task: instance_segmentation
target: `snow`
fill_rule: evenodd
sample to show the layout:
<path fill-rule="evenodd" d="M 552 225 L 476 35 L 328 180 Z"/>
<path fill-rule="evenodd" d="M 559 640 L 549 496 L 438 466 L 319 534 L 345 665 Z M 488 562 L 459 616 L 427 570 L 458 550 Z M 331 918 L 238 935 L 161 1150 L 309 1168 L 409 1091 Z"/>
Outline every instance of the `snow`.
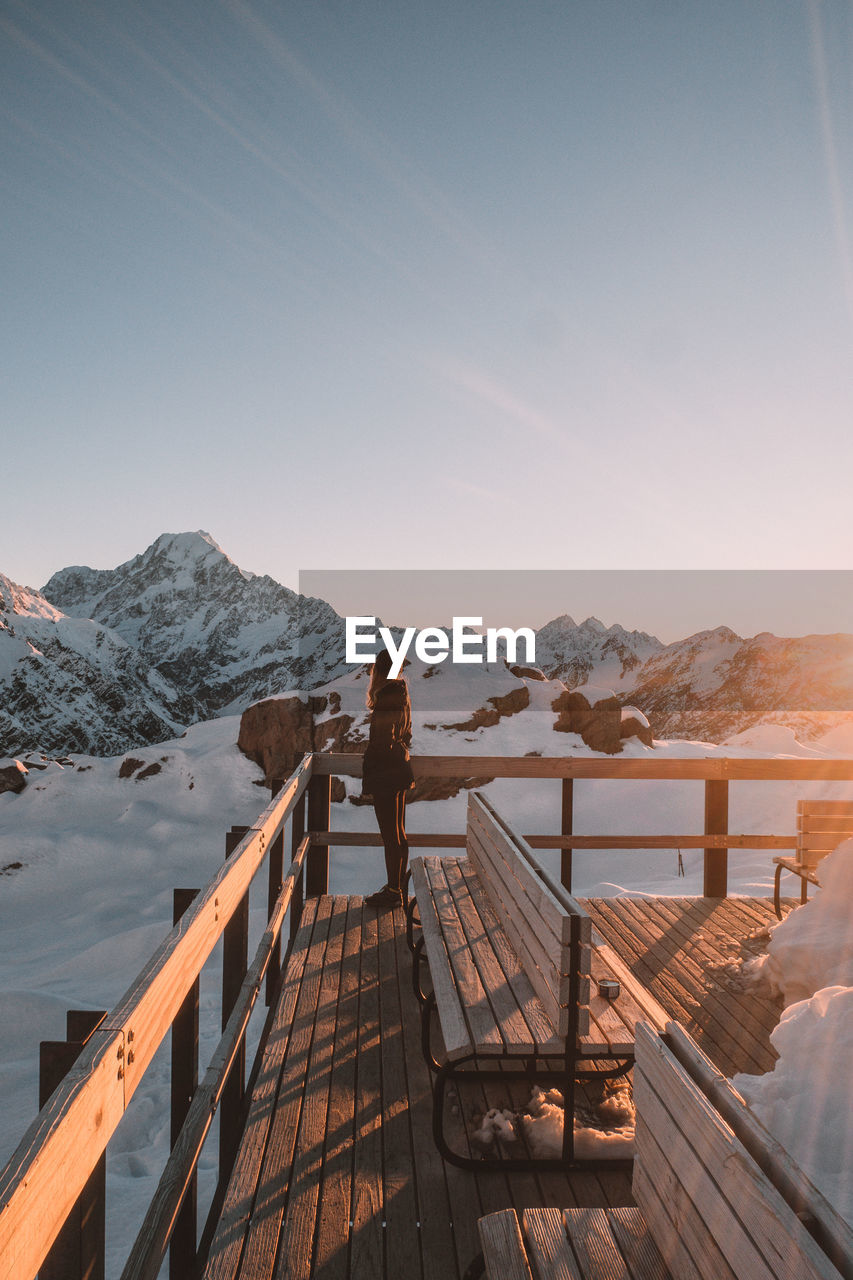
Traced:
<path fill-rule="evenodd" d="M 780 1057 L 773 1071 L 762 1076 L 738 1075 L 733 1082 L 759 1118 L 848 1222 L 853 1221 L 853 1137 L 849 1093 L 853 1070 L 853 840 L 846 840 L 819 865 L 820 888 L 811 901 L 793 911 L 772 930 L 767 955 L 752 965 L 752 974 L 768 981 L 772 989 L 782 994 L 787 1007 L 770 1038 Z"/>
<path fill-rule="evenodd" d="M 621 720 L 624 722 L 630 719 L 634 719 L 644 727 L 651 728 L 650 723 L 644 713 L 634 706 L 627 705 L 622 707 L 621 714 Z"/>
<path fill-rule="evenodd" d="M 599 1158 L 612 1159 L 632 1158 L 634 1151 L 636 1113 L 629 1088 L 625 1082 L 618 1082 L 607 1090 L 592 1114 L 582 1118 L 576 1113 L 574 1123 L 574 1140 L 576 1156 L 583 1159 Z M 556 1089 L 545 1091 L 535 1085 L 525 1111 L 518 1118 L 532 1153 L 537 1158 L 559 1158 L 562 1152 L 563 1130 L 563 1095 Z"/>

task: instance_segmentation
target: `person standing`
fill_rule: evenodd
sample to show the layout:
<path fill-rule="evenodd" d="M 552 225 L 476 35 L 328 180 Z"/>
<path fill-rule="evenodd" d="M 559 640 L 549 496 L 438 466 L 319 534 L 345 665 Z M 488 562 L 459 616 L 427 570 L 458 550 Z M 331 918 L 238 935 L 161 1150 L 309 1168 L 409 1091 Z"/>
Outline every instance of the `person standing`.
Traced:
<path fill-rule="evenodd" d="M 377 655 L 372 666 L 367 698 L 370 720 L 369 742 L 363 757 L 362 794 L 371 796 L 384 846 L 387 884 L 366 898 L 367 905 L 383 908 L 402 905 L 402 885 L 408 859 L 408 846 L 405 828 L 406 796 L 414 781 L 409 755 L 412 732 L 411 707 L 407 683 L 402 677 L 389 679 L 392 660 L 386 649 Z"/>

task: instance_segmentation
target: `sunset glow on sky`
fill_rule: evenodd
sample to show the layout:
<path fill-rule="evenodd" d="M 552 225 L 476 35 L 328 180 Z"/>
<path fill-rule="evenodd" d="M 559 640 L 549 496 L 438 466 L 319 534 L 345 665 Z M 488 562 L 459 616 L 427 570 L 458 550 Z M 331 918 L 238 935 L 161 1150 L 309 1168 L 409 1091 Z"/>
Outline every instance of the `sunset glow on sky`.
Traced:
<path fill-rule="evenodd" d="M 851 535 L 853 288 L 853 7 L 845 0 L 721 0 L 713 5 L 637 0 L 305 3 L 273 0 L 0 0 L 0 200 L 2 204 L 3 440 L 0 573 L 36 587 L 66 563 L 111 567 L 143 550 L 161 532 L 206 528 L 240 565 L 296 587 L 299 568 L 849 568 Z"/>

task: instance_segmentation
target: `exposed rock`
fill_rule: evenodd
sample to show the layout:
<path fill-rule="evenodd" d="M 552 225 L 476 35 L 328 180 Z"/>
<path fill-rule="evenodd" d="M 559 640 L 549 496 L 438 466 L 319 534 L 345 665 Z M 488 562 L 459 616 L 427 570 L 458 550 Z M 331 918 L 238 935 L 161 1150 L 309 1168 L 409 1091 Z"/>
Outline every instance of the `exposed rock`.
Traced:
<path fill-rule="evenodd" d="M 621 753 L 621 707 L 615 695 L 610 694 L 596 699 L 592 704 L 580 690 L 565 690 L 552 703 L 552 709 L 558 712 L 558 717 L 554 725 L 555 732 L 578 733 L 586 745 L 594 750 L 610 754 Z"/>
<path fill-rule="evenodd" d="M 635 716 L 622 717 L 620 728 L 620 735 L 623 740 L 635 736 L 648 747 L 653 747 L 653 736 L 651 728 L 646 720 L 645 724 Z"/>
<path fill-rule="evenodd" d="M 27 770 L 19 761 L 15 761 L 7 766 L 0 767 L 0 793 L 11 792 L 17 794 L 23 791 L 27 782 Z"/>
<path fill-rule="evenodd" d="M 162 765 L 158 762 L 153 762 L 141 771 L 136 778 L 136 782 L 141 781 L 160 773 Z"/>
<path fill-rule="evenodd" d="M 504 695 L 494 696 L 487 700 L 490 706 L 478 708 L 467 721 L 440 726 L 446 730 L 472 731 L 497 724 L 502 717 L 518 713 L 529 705 L 530 695 L 526 686 L 522 686 Z"/>
<path fill-rule="evenodd" d="M 286 778 L 293 772 L 302 756 L 313 751 L 313 713 L 310 698 L 294 696 L 268 699 L 251 705 L 242 714 L 237 744 L 240 750 L 263 769 L 267 780 Z"/>
<path fill-rule="evenodd" d="M 118 776 L 121 778 L 127 778 L 132 776 L 138 769 L 142 768 L 145 762 L 139 759 L 132 757 L 126 757 L 123 761 L 120 767 Z"/>
<path fill-rule="evenodd" d="M 527 679 L 531 679 L 535 681 L 546 681 L 547 678 L 543 671 L 535 667 L 516 665 L 508 667 L 512 674 L 519 678 Z"/>

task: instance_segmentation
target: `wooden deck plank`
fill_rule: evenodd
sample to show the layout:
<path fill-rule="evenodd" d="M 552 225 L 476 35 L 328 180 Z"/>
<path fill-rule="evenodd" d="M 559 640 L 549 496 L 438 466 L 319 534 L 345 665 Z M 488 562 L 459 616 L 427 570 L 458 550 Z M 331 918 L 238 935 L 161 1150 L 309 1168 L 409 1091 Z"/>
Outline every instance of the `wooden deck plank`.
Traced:
<path fill-rule="evenodd" d="M 315 1023 L 322 975 L 322 937 L 327 936 L 331 925 L 332 899 L 320 899 L 316 907 L 317 917 L 295 1012 L 287 1059 L 283 1073 L 239 1271 L 240 1280 L 268 1280 L 272 1274 L 290 1180 L 296 1135 L 303 1102 L 304 1065 L 307 1061 Z"/>
<path fill-rule="evenodd" d="M 401 1047 L 405 1071 L 414 1160 L 414 1175 L 424 1280 L 453 1280 L 464 1272 L 476 1251 L 476 1219 L 479 1215 L 479 1203 L 475 1185 L 467 1174 L 444 1164 L 432 1139 L 432 1078 L 421 1053 L 419 1008 L 412 996 L 410 981 L 411 956 L 406 944 L 405 927 L 398 913 L 394 912 L 398 993 L 398 1012 L 402 1035 Z M 453 1185 L 453 1195 L 447 1194 L 451 1170 L 458 1176 Z"/>
<path fill-rule="evenodd" d="M 649 900 L 658 918 L 665 920 L 667 928 L 682 939 L 681 953 L 685 963 L 717 984 L 729 1017 L 731 1008 L 725 981 L 725 966 L 733 961 L 738 947 L 736 939 L 730 948 L 724 940 L 731 937 L 732 927 L 743 923 L 743 916 L 724 901 L 699 918 L 665 898 Z M 751 1033 L 755 1040 L 762 1041 L 778 1022 L 782 1006 L 764 999 L 748 1001 L 742 998 L 738 1003 L 740 1024 Z M 722 932 L 722 916 L 730 917 L 724 922 L 728 927 L 726 932 Z"/>
<path fill-rule="evenodd" d="M 714 1044 L 718 1063 L 729 1075 L 739 1070 L 761 1072 L 773 1064 L 767 1058 L 768 1039 L 746 1035 L 731 1009 L 742 1003 L 732 995 L 721 1001 L 709 976 L 691 962 L 679 935 L 661 923 L 651 900 L 635 898 L 599 900 L 595 907 L 596 923 L 626 960 L 633 955 L 629 965 L 678 1021 L 693 1028 L 700 1043 Z M 674 899 L 686 911 L 696 899 Z"/>
<path fill-rule="evenodd" d="M 322 1187 L 314 1252 L 314 1280 L 344 1280 L 348 1273 L 354 1142 L 354 1105 L 358 1062 L 359 993 L 361 977 L 362 919 L 363 898 L 357 896 L 349 898 L 335 1033 L 334 1058 L 330 1088 L 322 1176 Z"/>
<path fill-rule="evenodd" d="M 310 1280 L 329 1104 L 329 1096 L 347 915 L 347 899 L 332 899 L 333 911 L 325 954 L 314 1031 L 308 1056 L 304 1093 L 286 1212 L 281 1229 L 275 1273 L 276 1280 Z"/>
<path fill-rule="evenodd" d="M 378 924 L 375 911 L 364 907 L 362 921 L 362 952 L 357 1077 L 357 1091 L 355 1099 L 355 1139 L 351 1223 L 350 1276 L 384 1276 L 384 1235 L 382 1225 L 382 1109 L 379 992 Z"/>
<path fill-rule="evenodd" d="M 273 1015 L 242 1138 L 207 1259 L 203 1280 L 232 1280 L 239 1266 L 277 1099 L 283 1062 L 289 1041 L 316 912 L 318 899 L 313 899 L 303 913 L 294 943 L 291 963 L 286 972 Z"/>
<path fill-rule="evenodd" d="M 382 1091 L 383 1198 L 385 1229 L 386 1274 L 390 1278 L 422 1274 L 414 1172 L 415 1161 L 409 1116 L 408 1095 L 399 1007 L 399 987 L 397 971 L 394 912 L 382 910 L 378 915 L 379 943 L 379 989 L 381 1033 Z"/>

